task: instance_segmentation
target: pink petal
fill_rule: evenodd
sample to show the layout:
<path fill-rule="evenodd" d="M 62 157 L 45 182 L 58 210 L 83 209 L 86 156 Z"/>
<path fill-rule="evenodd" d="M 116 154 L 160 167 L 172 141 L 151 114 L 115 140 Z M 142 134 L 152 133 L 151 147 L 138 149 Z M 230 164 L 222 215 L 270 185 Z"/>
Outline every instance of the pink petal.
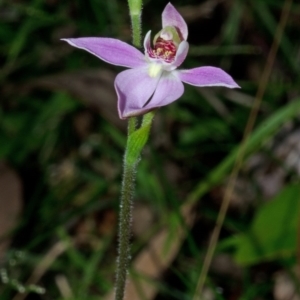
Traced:
<path fill-rule="evenodd" d="M 178 29 L 184 40 L 187 40 L 188 34 L 188 30 L 187 25 L 183 18 L 182 17 L 174 7 L 171 3 L 168 3 L 165 8 L 162 14 L 162 22 L 163 28 L 167 26 L 173 26 Z"/>
<path fill-rule="evenodd" d="M 146 52 L 151 49 L 151 40 L 150 42 L 151 36 L 151 31 L 148 31 L 144 39 L 144 45 L 143 43 L 145 51 Z"/>
<path fill-rule="evenodd" d="M 223 69 L 207 66 L 209 67 L 200 67 L 188 70 L 180 70 L 176 71 L 177 74 L 182 81 L 189 84 L 202 87 L 205 86 L 223 86 L 229 88 L 239 88 L 239 86 L 232 78 L 232 77 L 222 70 Z"/>
<path fill-rule="evenodd" d="M 145 55 L 148 59 L 148 60 L 152 61 L 156 61 L 158 59 L 151 58 L 148 53 L 151 51 L 151 31 L 148 31 L 144 39 L 143 46 L 144 46 L 145 54 Z"/>
<path fill-rule="evenodd" d="M 140 67 L 146 64 L 145 58 L 143 54 L 138 50 L 132 46 L 126 43 L 116 39 L 108 38 L 102 38 L 88 37 L 90 38 L 61 39 L 67 42 L 71 45 L 78 48 L 85 50 L 98 57 L 104 61 L 114 65 L 122 66 L 131 68 Z"/>
<path fill-rule="evenodd" d="M 161 76 L 151 77 L 148 74 L 148 68 L 139 68 L 137 69 L 132 69 L 124 71 L 118 74 L 115 80 L 115 87 L 118 97 L 118 107 L 119 115 L 121 119 L 125 119 L 131 116 L 134 116 L 142 114 L 148 110 L 143 108 L 147 102 L 153 94 L 156 88 L 158 82 Z"/>
<path fill-rule="evenodd" d="M 174 62 L 173 62 L 170 64 L 166 63 L 165 65 L 164 63 L 164 69 L 170 71 L 174 70 L 175 69 L 182 64 L 186 57 L 189 49 L 189 45 L 188 42 L 184 41 L 182 41 L 179 45 L 177 50 Z"/>
<path fill-rule="evenodd" d="M 184 87 L 182 83 L 178 77 L 174 74 L 171 72 L 163 72 L 163 73 L 159 81 L 154 94 L 147 105 L 143 108 L 149 110 L 156 108 L 157 107 L 159 107 L 164 106 L 169 104 L 181 97 L 184 91 Z"/>

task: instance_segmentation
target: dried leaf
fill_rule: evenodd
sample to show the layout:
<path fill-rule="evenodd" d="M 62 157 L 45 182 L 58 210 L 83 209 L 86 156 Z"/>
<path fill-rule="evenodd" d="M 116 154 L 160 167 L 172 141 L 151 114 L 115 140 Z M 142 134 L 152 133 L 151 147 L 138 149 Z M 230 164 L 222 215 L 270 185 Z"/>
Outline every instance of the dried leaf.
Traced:
<path fill-rule="evenodd" d="M 0 162 L 0 258 L 4 256 L 7 248 L 9 246 L 11 233 L 15 228 L 18 222 L 19 218 L 22 208 L 22 189 L 21 182 L 17 174 L 5 164 L 2 162 Z"/>

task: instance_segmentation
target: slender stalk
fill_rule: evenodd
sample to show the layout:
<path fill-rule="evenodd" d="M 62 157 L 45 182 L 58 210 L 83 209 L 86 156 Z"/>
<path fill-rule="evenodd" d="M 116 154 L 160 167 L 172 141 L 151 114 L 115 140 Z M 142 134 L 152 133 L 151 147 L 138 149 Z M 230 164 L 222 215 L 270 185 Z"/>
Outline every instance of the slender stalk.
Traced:
<path fill-rule="evenodd" d="M 125 292 L 126 280 L 130 258 L 130 240 L 131 230 L 132 208 L 132 203 L 134 191 L 136 167 L 137 163 L 133 164 L 128 164 L 124 160 L 124 169 L 122 185 L 122 189 L 120 209 L 119 222 L 119 255 L 117 261 L 116 277 L 115 298 L 117 300 L 123 300 Z"/>
<path fill-rule="evenodd" d="M 125 291 L 127 272 L 130 259 L 130 238 L 131 230 L 132 208 L 132 201 L 134 192 L 135 180 L 136 167 L 137 163 L 128 163 L 128 159 L 125 159 L 128 157 L 127 153 L 129 149 L 129 137 L 136 129 L 136 125 L 137 121 L 135 117 L 128 119 L 128 137 L 127 144 L 124 157 L 123 176 L 122 181 L 121 196 L 121 200 L 119 218 L 119 255 L 117 261 L 116 275 L 115 292 L 115 300 L 123 300 Z"/>
<path fill-rule="evenodd" d="M 131 16 L 132 32 L 132 36 L 133 40 L 132 42 L 134 46 L 140 47 L 141 43 L 141 24 L 140 26 L 141 21 L 140 18 L 141 18 L 140 14 L 132 14 Z"/>
<path fill-rule="evenodd" d="M 116 275 L 115 292 L 115 300 L 124 300 L 126 281 L 130 259 L 130 240 L 131 230 L 132 206 L 135 184 L 136 167 L 139 161 L 140 155 L 141 152 L 148 139 L 152 121 L 154 116 L 154 112 L 151 112 L 143 116 L 143 120 L 140 128 L 136 129 L 136 118 L 130 118 L 128 124 L 128 136 L 125 154 L 124 157 L 124 167 L 122 184 L 120 209 L 119 224 L 119 255 L 117 261 Z"/>
<path fill-rule="evenodd" d="M 129 9 L 131 21 L 132 29 L 132 41 L 134 46 L 139 47 L 141 46 L 141 18 L 142 4 L 142 0 L 128 0 Z"/>
<path fill-rule="evenodd" d="M 129 136 L 136 130 L 137 122 L 137 118 L 135 117 L 131 117 L 130 119 L 129 117 L 128 124 L 128 136 Z"/>
<path fill-rule="evenodd" d="M 140 154 L 148 138 L 152 121 L 154 114 L 150 113 L 144 116 L 142 124 L 140 128 L 136 129 L 137 125 L 137 121 L 136 117 L 129 118 L 128 123 L 128 132 L 127 143 L 124 158 L 121 198 L 119 221 L 119 252 L 117 262 L 115 290 L 115 300 L 122 300 L 124 299 L 128 269 L 130 260 L 130 240 L 131 230 L 132 206 L 135 184 L 135 180 L 136 168 L 139 160 Z M 141 45 L 141 10 L 142 0 L 128 0 L 129 7 L 132 26 L 132 34 L 133 44 L 139 48 Z"/>

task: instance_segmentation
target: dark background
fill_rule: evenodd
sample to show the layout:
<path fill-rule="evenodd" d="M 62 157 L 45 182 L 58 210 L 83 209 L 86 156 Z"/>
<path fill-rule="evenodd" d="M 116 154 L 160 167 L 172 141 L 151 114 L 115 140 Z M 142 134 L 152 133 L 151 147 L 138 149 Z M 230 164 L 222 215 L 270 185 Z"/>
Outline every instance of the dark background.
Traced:
<path fill-rule="evenodd" d="M 131 43 L 130 21 L 126 1 L 112 0 L 61 1 L 53 0 L 4 1 L 0 3 L 0 209 L 0 294 L 2 300 L 41 299 L 106 299 L 113 288 L 117 241 L 116 237 L 121 178 L 127 122 L 119 120 L 113 83 L 115 76 L 122 68 L 111 66 L 91 55 L 61 42 L 59 38 L 92 36 L 113 37 Z M 206 65 L 221 67 L 239 83 L 241 90 L 185 87 L 185 94 L 173 104 L 162 108 L 156 113 L 150 139 L 144 151 L 138 169 L 133 222 L 131 283 L 135 283 L 136 294 L 129 294 L 128 299 L 193 299 L 209 242 L 224 195 L 230 174 L 268 57 L 285 1 L 237 0 L 175 1 L 172 2 L 188 23 L 190 49 L 188 57 L 182 67 L 189 68 Z M 300 3 L 294 0 L 259 110 L 258 115 L 232 195 L 228 211 L 202 295 L 204 299 L 261 299 L 300 300 L 297 260 L 300 256 L 299 235 L 300 191 L 299 180 L 300 168 L 299 83 L 300 67 Z M 151 29 L 153 35 L 161 29 L 161 13 L 168 1 L 154 0 L 143 3 L 142 35 Z"/>

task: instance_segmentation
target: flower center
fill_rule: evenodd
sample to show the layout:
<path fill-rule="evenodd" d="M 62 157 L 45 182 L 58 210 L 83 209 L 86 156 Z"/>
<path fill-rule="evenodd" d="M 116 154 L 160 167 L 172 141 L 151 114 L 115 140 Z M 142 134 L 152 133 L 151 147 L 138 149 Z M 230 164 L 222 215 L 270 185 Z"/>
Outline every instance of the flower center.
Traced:
<path fill-rule="evenodd" d="M 160 73 L 162 69 L 162 65 L 154 63 L 151 63 L 149 66 L 148 72 L 149 76 L 153 78 L 158 76 Z"/>
<path fill-rule="evenodd" d="M 148 53 L 151 58 L 163 59 L 165 62 L 170 63 L 174 61 L 176 53 L 177 48 L 172 40 L 166 40 L 161 37 L 158 37 L 155 43 L 154 48 L 155 49 L 149 49 Z"/>

